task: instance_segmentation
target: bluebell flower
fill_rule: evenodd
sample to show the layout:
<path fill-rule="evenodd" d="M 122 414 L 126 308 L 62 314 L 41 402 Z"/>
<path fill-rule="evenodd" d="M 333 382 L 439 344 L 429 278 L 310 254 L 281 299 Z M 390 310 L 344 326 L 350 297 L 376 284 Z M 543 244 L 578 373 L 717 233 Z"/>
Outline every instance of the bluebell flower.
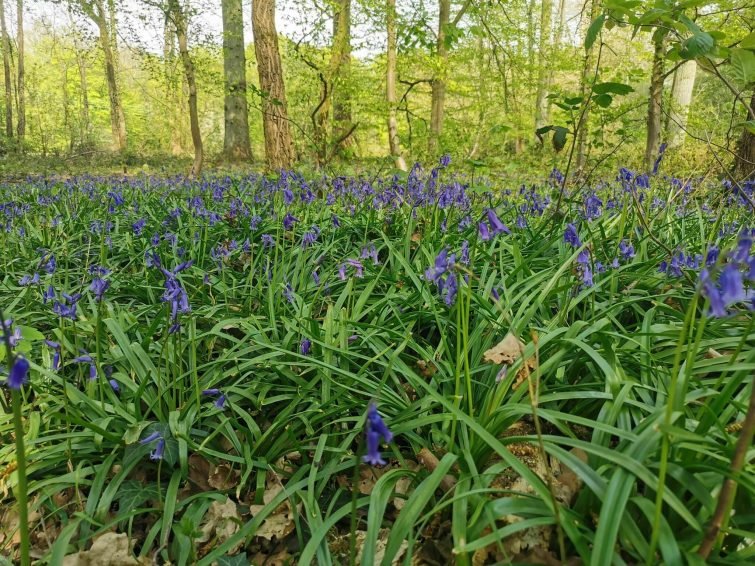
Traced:
<path fill-rule="evenodd" d="M 114 379 L 109 379 L 109 383 L 114 393 L 119 394 L 120 392 L 120 387 L 118 382 Z"/>
<path fill-rule="evenodd" d="M 294 216 L 290 213 L 287 213 L 283 220 L 283 228 L 287 231 L 292 229 L 295 223 L 299 221 L 299 219 Z"/>
<path fill-rule="evenodd" d="M 154 450 L 150 454 L 150 459 L 154 461 L 161 460 L 163 459 L 164 452 L 165 446 L 165 441 L 161 434 L 156 431 L 149 435 L 144 439 L 140 440 L 140 444 L 145 445 L 157 441 Z"/>
<path fill-rule="evenodd" d="M 659 167 L 663 158 L 663 156 L 667 147 L 667 145 L 665 142 L 660 145 L 659 149 L 659 153 L 654 163 L 652 174 L 655 175 L 658 173 Z"/>
<path fill-rule="evenodd" d="M 262 234 L 261 237 L 262 244 L 264 248 L 273 248 L 275 245 L 275 241 L 272 235 L 268 234 Z"/>
<path fill-rule="evenodd" d="M 463 240 L 461 247 L 460 257 L 459 262 L 465 265 L 469 265 L 470 261 L 470 251 L 469 244 L 468 240 Z"/>
<path fill-rule="evenodd" d="M 593 276 L 592 271 L 589 265 L 585 265 L 583 268 L 582 273 L 583 284 L 585 287 L 589 287 L 593 286 Z"/>
<path fill-rule="evenodd" d="M 736 250 L 732 254 L 731 256 L 734 261 L 741 263 L 746 263 L 750 255 L 750 250 L 752 246 L 753 240 L 749 237 L 744 235 L 739 238 Z"/>
<path fill-rule="evenodd" d="M 320 283 L 320 277 L 316 270 L 314 270 L 311 275 L 316 285 L 319 285 Z"/>
<path fill-rule="evenodd" d="M 57 265 L 56 259 L 54 254 L 50 253 L 49 256 L 44 256 L 40 264 L 48 274 L 52 274 L 56 271 Z"/>
<path fill-rule="evenodd" d="M 28 381 L 29 363 L 25 357 L 18 355 L 15 359 L 6 381 L 6 385 L 11 389 L 19 390 Z"/>
<path fill-rule="evenodd" d="M 455 254 L 448 255 L 448 249 L 444 248 L 436 257 L 434 262 L 434 266 L 429 268 L 425 272 L 425 278 L 429 281 L 431 281 L 437 285 L 442 277 L 448 272 L 453 269 L 455 262 Z"/>
<path fill-rule="evenodd" d="M 369 247 L 367 246 L 363 247 L 361 253 L 361 258 L 364 259 L 371 258 L 374 265 L 379 265 L 379 260 L 378 253 L 375 245 L 370 243 Z"/>
<path fill-rule="evenodd" d="M 103 299 L 105 293 L 108 289 L 110 285 L 110 282 L 106 280 L 99 277 L 95 277 L 92 282 L 90 286 L 90 290 L 94 293 L 96 301 L 101 302 Z"/>
<path fill-rule="evenodd" d="M 142 232 L 146 225 L 146 221 L 143 217 L 132 224 L 132 228 L 135 236 L 141 236 Z"/>
<path fill-rule="evenodd" d="M 590 263 L 590 255 L 588 249 L 584 249 L 579 252 L 577 257 L 576 260 L 578 264 L 580 264 L 585 265 Z"/>
<path fill-rule="evenodd" d="M 379 447 L 381 437 L 386 442 L 392 442 L 393 435 L 384 422 L 377 411 L 375 403 L 370 403 L 367 414 L 366 423 L 366 438 L 367 452 L 363 457 L 363 461 L 371 465 L 385 465 L 385 461 L 382 458 Z"/>
<path fill-rule="evenodd" d="M 564 241 L 570 245 L 575 248 L 579 247 L 583 244 L 580 239 L 576 228 L 574 224 L 569 223 L 564 233 Z"/>
<path fill-rule="evenodd" d="M 492 235 L 495 236 L 502 233 L 505 234 L 509 234 L 511 233 L 509 229 L 499 218 L 496 214 L 494 209 L 490 208 L 487 211 L 487 218 L 489 223 L 492 230 Z"/>
<path fill-rule="evenodd" d="M 227 399 L 225 394 L 219 389 L 215 388 L 212 388 L 201 391 L 203 395 L 212 396 L 218 396 L 214 403 L 215 407 L 221 410 L 225 410 L 225 404 Z"/>
<path fill-rule="evenodd" d="M 40 279 L 39 273 L 34 273 L 33 277 L 29 275 L 24 275 L 19 281 L 19 286 L 28 286 L 35 285 L 39 283 Z"/>
<path fill-rule="evenodd" d="M 293 293 L 293 289 L 290 283 L 287 282 L 284 287 L 284 288 L 282 292 L 284 297 L 292 304 L 295 302 L 295 298 Z"/>
<path fill-rule="evenodd" d="M 76 320 L 77 316 L 77 303 L 81 296 L 80 292 L 72 295 L 69 295 L 65 293 L 61 293 L 64 302 L 58 301 L 53 302 L 53 312 L 59 316 L 73 320 Z"/>
<path fill-rule="evenodd" d="M 346 264 L 354 268 L 354 276 L 358 278 L 363 278 L 363 266 L 361 262 L 355 259 L 346 259 Z"/>
<path fill-rule="evenodd" d="M 615 269 L 620 267 L 619 261 L 618 258 L 614 258 L 611 264 L 611 267 Z"/>
<path fill-rule="evenodd" d="M 47 304 L 48 301 L 53 301 L 55 298 L 55 292 L 54 287 L 50 284 L 45 291 L 42 292 L 42 296 L 43 304 Z"/>
<path fill-rule="evenodd" d="M 716 317 L 723 317 L 727 315 L 726 306 L 720 291 L 712 279 L 708 270 L 703 268 L 700 273 L 700 278 L 702 295 L 706 297 L 709 301 L 709 315 Z"/>
<path fill-rule="evenodd" d="M 73 362 L 78 363 L 85 363 L 89 364 L 89 379 L 92 380 L 97 377 L 97 372 L 96 365 L 93 358 L 90 354 L 83 350 L 81 355 L 75 358 L 74 358 Z"/>
<path fill-rule="evenodd" d="M 300 353 L 305 356 L 309 355 L 311 351 L 311 342 L 309 339 L 305 338 L 301 341 L 300 346 Z"/>
<path fill-rule="evenodd" d="M 454 302 L 458 291 L 458 283 L 456 274 L 453 272 L 447 276 L 445 281 L 443 285 L 439 287 L 442 295 L 447 306 L 451 306 Z"/>
<path fill-rule="evenodd" d="M 527 222 L 524 216 L 520 215 L 517 218 L 516 222 L 516 226 L 521 229 L 523 229 L 527 228 Z"/>
<path fill-rule="evenodd" d="M 341 226 L 341 223 L 338 216 L 336 214 L 332 214 L 331 216 L 331 220 L 333 227 L 338 228 Z"/>
<path fill-rule="evenodd" d="M 346 265 L 343 263 L 339 265 L 338 272 L 339 279 L 343 281 L 344 280 L 346 279 Z"/>
<path fill-rule="evenodd" d="M 445 154 L 440 157 L 439 163 L 441 167 L 447 167 L 449 166 L 451 162 L 451 158 L 450 154 Z"/>
<path fill-rule="evenodd" d="M 715 264 L 720 254 L 720 251 L 718 247 L 714 245 L 706 251 L 706 257 L 705 262 L 706 266 L 710 267 Z"/>
<path fill-rule="evenodd" d="M 160 237 L 158 233 L 155 233 L 151 238 L 151 245 L 154 246 L 158 246 L 160 242 Z"/>
<path fill-rule="evenodd" d="M 479 236 L 482 241 L 489 241 L 491 237 L 489 229 L 487 224 L 484 220 L 478 223 L 478 230 Z"/>
<path fill-rule="evenodd" d="M 721 297 L 725 304 L 728 306 L 746 299 L 747 295 L 744 289 L 742 274 L 736 264 L 728 263 L 722 270 L 719 276 L 719 283 L 721 287 Z"/>
<path fill-rule="evenodd" d="M 622 240 L 619 245 L 620 252 L 624 259 L 630 259 L 636 256 L 635 251 L 633 245 L 629 242 L 625 240 Z"/>
<path fill-rule="evenodd" d="M 249 226 L 251 230 L 256 230 L 262 220 L 261 216 L 257 215 L 253 215 L 250 219 L 250 222 Z"/>
<path fill-rule="evenodd" d="M 49 340 L 45 340 L 46 345 L 54 350 L 53 360 L 52 365 L 52 371 L 58 371 L 60 367 L 61 355 L 61 347 L 59 343 Z"/>

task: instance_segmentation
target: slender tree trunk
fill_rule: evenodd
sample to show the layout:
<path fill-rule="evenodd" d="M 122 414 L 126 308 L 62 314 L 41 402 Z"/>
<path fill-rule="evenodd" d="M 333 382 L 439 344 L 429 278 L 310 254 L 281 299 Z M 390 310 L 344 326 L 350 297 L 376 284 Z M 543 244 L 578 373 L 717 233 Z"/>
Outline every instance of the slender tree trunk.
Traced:
<path fill-rule="evenodd" d="M 737 155 L 735 161 L 735 174 L 743 180 L 752 178 L 755 173 L 755 134 L 746 128 L 742 128 L 742 132 L 737 144 Z M 755 113 L 755 90 L 753 93 L 750 102 L 751 111 Z M 751 115 L 745 114 L 745 120 L 749 120 Z"/>
<path fill-rule="evenodd" d="M 648 172 L 652 170 L 654 162 L 658 155 L 660 147 L 662 128 L 662 105 L 665 53 L 665 36 L 654 37 L 654 51 L 652 73 L 649 91 L 645 161 L 645 168 Z"/>
<path fill-rule="evenodd" d="M 387 38 L 386 96 L 388 109 L 388 132 L 390 153 L 394 160 L 396 168 L 406 172 L 407 166 L 401 151 L 398 130 L 396 101 L 397 51 L 396 18 L 396 0 L 387 0 L 386 16 Z"/>
<path fill-rule="evenodd" d="M 167 126 L 170 133 L 170 150 L 172 155 L 177 156 L 183 154 L 181 112 L 180 90 L 176 78 L 175 43 L 175 30 L 168 15 L 166 14 L 164 25 L 163 57 L 166 89 L 166 103 L 169 109 L 165 117 Z"/>
<path fill-rule="evenodd" d="M 345 148 L 353 145 L 354 137 L 350 133 L 352 129 L 352 105 L 349 81 L 351 70 L 351 6 L 352 0 L 338 0 L 337 11 L 334 15 L 333 24 L 334 51 L 333 55 L 336 60 L 333 66 L 335 70 L 332 82 L 333 102 L 333 133 L 332 138 L 336 146 L 332 150 L 343 157 Z"/>
<path fill-rule="evenodd" d="M 168 8 L 174 22 L 179 52 L 183 67 L 188 89 L 188 100 L 191 136 L 194 148 L 194 159 L 190 174 L 191 179 L 200 175 L 203 164 L 203 145 L 199 123 L 196 80 L 194 66 L 188 49 L 188 26 L 185 14 L 178 0 L 168 0 Z"/>
<path fill-rule="evenodd" d="M 111 28 L 114 22 L 115 15 L 111 14 L 110 20 L 105 10 L 104 0 L 96 0 L 92 2 L 82 2 L 81 5 L 88 17 L 94 22 L 98 29 L 100 43 L 104 57 L 105 73 L 109 96 L 112 139 L 112 146 L 115 151 L 123 152 L 126 148 L 126 123 L 117 82 L 116 61 L 112 47 Z"/>
<path fill-rule="evenodd" d="M 666 137 L 670 148 L 681 146 L 685 141 L 687 120 L 692 99 L 697 69 L 697 64 L 695 60 L 690 60 L 681 65 L 674 73 L 670 108 L 666 115 Z"/>
<path fill-rule="evenodd" d="M 76 33 L 73 33 L 73 40 L 80 82 L 81 98 L 81 112 L 80 145 L 87 148 L 93 145 L 92 131 L 88 95 L 88 85 L 86 63 L 83 51 L 77 39 Z"/>
<path fill-rule="evenodd" d="M 450 22 L 450 0 L 439 0 L 439 14 L 437 36 L 435 70 L 431 85 L 431 109 L 430 132 L 428 140 L 428 151 L 431 157 L 436 156 L 443 127 L 445 95 L 446 89 L 445 75 L 448 59 L 448 48 L 446 42 L 446 31 Z"/>
<path fill-rule="evenodd" d="M 26 127 L 25 78 L 24 59 L 25 55 L 24 42 L 24 30 L 23 17 L 24 7 L 23 0 L 17 0 L 17 47 L 18 51 L 17 62 L 17 94 L 18 102 L 17 133 L 19 144 L 19 148 L 23 149 Z"/>
<path fill-rule="evenodd" d="M 265 141 L 266 161 L 268 169 L 274 170 L 287 168 L 291 166 L 295 158 L 287 111 L 287 106 L 281 60 L 275 23 L 275 0 L 252 0 L 252 24 L 260 87 L 264 94 L 262 106 L 263 114 L 263 128 Z"/>
<path fill-rule="evenodd" d="M 246 63 L 244 48 L 243 16 L 241 0 L 222 0 L 223 36 L 223 52 L 225 85 L 224 124 L 224 153 L 227 160 L 250 160 L 252 156 L 249 133 L 247 100 Z"/>
<path fill-rule="evenodd" d="M 575 172 L 577 174 L 581 173 L 586 165 L 587 157 L 587 141 L 590 107 L 588 105 L 581 117 L 577 130 Z M 590 85 L 593 75 L 595 63 L 593 55 L 594 51 L 594 44 L 585 53 L 580 83 L 580 94 L 584 100 L 589 93 Z M 590 13 L 585 32 L 590 24 L 598 16 L 600 9 L 600 0 L 592 0 L 590 4 Z"/>
<path fill-rule="evenodd" d="M 10 60 L 10 51 L 11 47 L 6 25 L 4 0 L 0 0 L 0 32 L 2 36 L 3 65 L 4 71 L 5 93 L 5 114 L 6 136 L 11 140 L 14 134 L 13 127 L 12 111 L 13 105 L 13 99 Z"/>
<path fill-rule="evenodd" d="M 552 22 L 553 0 L 542 0 L 539 45 L 539 53 L 537 87 L 536 95 L 535 124 L 537 129 L 548 124 L 549 118 L 549 104 L 547 99 L 551 76 L 551 48 Z"/>

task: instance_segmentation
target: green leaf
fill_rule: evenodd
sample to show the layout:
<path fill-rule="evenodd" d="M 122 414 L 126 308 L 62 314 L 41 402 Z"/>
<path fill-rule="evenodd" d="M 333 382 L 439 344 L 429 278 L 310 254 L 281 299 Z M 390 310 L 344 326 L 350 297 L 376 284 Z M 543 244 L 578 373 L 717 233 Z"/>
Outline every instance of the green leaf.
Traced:
<path fill-rule="evenodd" d="M 751 50 L 755 50 L 755 31 L 750 33 L 741 40 L 739 44 L 740 48 Z"/>
<path fill-rule="evenodd" d="M 243 553 L 231 556 L 221 556 L 216 559 L 216 563 L 220 566 L 244 566 L 249 564 L 250 562 L 245 552 Z"/>
<path fill-rule="evenodd" d="M 554 128 L 554 132 L 552 141 L 554 149 L 558 152 L 564 148 L 566 144 L 566 140 L 569 130 L 562 126 L 557 126 Z"/>
<path fill-rule="evenodd" d="M 680 54 L 684 59 L 693 59 L 709 53 L 713 48 L 715 44 L 714 38 L 709 34 L 704 32 L 696 33 L 682 43 Z"/>
<path fill-rule="evenodd" d="M 596 40 L 598 36 L 601 31 L 606 19 L 606 15 L 601 13 L 591 24 L 588 29 L 586 33 L 585 40 L 585 49 L 590 50 Z"/>
<path fill-rule="evenodd" d="M 746 49 L 732 49 L 730 57 L 730 61 L 733 73 L 738 83 L 745 87 L 755 81 L 755 53 Z"/>
<path fill-rule="evenodd" d="M 593 97 L 593 101 L 599 106 L 603 108 L 607 108 L 611 103 L 613 99 L 612 95 L 606 94 L 598 94 Z"/>
<path fill-rule="evenodd" d="M 598 83 L 592 87 L 592 91 L 596 94 L 605 94 L 624 95 L 633 92 L 634 90 L 630 85 L 614 82 L 605 82 L 603 83 Z"/>

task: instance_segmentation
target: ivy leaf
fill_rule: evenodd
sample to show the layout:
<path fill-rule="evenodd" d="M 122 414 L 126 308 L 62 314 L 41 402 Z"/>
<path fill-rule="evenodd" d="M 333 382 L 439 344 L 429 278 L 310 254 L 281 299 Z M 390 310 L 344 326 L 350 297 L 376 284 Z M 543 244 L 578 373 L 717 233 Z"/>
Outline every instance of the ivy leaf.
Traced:
<path fill-rule="evenodd" d="M 554 132 L 552 141 L 554 149 L 559 152 L 565 147 L 566 143 L 567 134 L 570 133 L 568 129 L 562 126 L 557 126 L 553 128 Z"/>
<path fill-rule="evenodd" d="M 606 18 L 606 14 L 600 14 L 591 24 L 588 29 L 586 33 L 585 40 L 585 49 L 590 50 L 597 38 L 605 22 Z"/>
<path fill-rule="evenodd" d="M 735 78 L 741 85 L 746 86 L 755 81 L 755 52 L 745 49 L 732 49 L 730 56 L 730 61 Z"/>
<path fill-rule="evenodd" d="M 592 87 L 592 91 L 596 94 L 605 94 L 624 95 L 633 92 L 634 90 L 631 86 L 626 84 L 613 82 L 607 82 L 603 83 L 598 83 Z"/>

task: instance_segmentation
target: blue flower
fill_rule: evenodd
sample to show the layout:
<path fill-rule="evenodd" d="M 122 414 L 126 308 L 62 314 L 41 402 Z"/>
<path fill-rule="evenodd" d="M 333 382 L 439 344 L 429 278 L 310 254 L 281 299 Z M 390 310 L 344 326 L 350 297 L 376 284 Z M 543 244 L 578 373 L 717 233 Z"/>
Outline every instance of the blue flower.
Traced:
<path fill-rule="evenodd" d="M 18 390 L 28 381 L 29 363 L 23 356 L 17 356 L 7 378 L 6 383 L 9 388 Z"/>
<path fill-rule="evenodd" d="M 295 223 L 299 221 L 299 219 L 294 216 L 290 213 L 287 213 L 283 220 L 283 224 L 284 230 L 288 231 L 292 229 Z"/>
<path fill-rule="evenodd" d="M 225 404 L 227 399 L 220 389 L 214 388 L 202 390 L 202 395 L 213 396 L 218 396 L 214 403 L 215 407 L 221 410 L 225 410 Z"/>
<path fill-rule="evenodd" d="M 579 247 L 583 244 L 580 239 L 576 228 L 574 224 L 569 223 L 564 233 L 564 241 L 570 245 L 575 248 Z"/>
<path fill-rule="evenodd" d="M 49 340 L 45 340 L 46 345 L 54 350 L 54 355 L 53 359 L 52 366 L 53 371 L 57 371 L 60 367 L 61 351 L 61 347 L 59 343 Z"/>
<path fill-rule="evenodd" d="M 742 276 L 737 265 L 729 263 L 724 267 L 719 276 L 719 283 L 721 287 L 721 298 L 728 307 L 735 303 L 746 300 L 747 295 L 744 289 Z"/>
<path fill-rule="evenodd" d="M 481 220 L 478 225 L 479 238 L 483 241 L 489 241 L 491 237 L 487 223 Z"/>
<path fill-rule="evenodd" d="M 53 301 L 55 298 L 55 291 L 52 285 L 50 284 L 46 290 L 42 292 L 42 296 L 43 304 L 45 304 L 49 301 Z"/>
<path fill-rule="evenodd" d="M 300 353 L 305 356 L 309 355 L 311 351 L 311 342 L 309 339 L 305 338 L 301 341 L 300 348 Z"/>
<path fill-rule="evenodd" d="M 431 281 L 437 285 L 443 276 L 449 271 L 453 269 L 455 262 L 455 254 L 448 255 L 448 249 L 444 248 L 435 259 L 433 267 L 428 268 L 425 272 L 425 278 L 429 281 Z"/>
<path fill-rule="evenodd" d="M 708 299 L 710 304 L 709 313 L 711 316 L 718 317 L 723 317 L 727 315 L 726 306 L 724 301 L 718 288 L 711 278 L 707 269 L 703 269 L 700 273 L 701 289 L 703 297 L 704 296 Z"/>
<path fill-rule="evenodd" d="M 284 297 L 292 304 L 295 302 L 295 298 L 293 293 L 293 289 L 291 284 L 287 282 L 282 292 Z"/>
<path fill-rule="evenodd" d="M 629 242 L 625 240 L 622 240 L 619 245 L 619 249 L 621 254 L 625 259 L 629 259 L 635 257 L 635 251 L 633 245 Z"/>
<path fill-rule="evenodd" d="M 34 285 L 39 283 L 40 279 L 39 273 L 34 273 L 34 276 L 24 275 L 19 281 L 19 286 L 29 286 Z"/>
<path fill-rule="evenodd" d="M 468 240 L 464 240 L 461 245 L 460 262 L 465 265 L 469 265 L 470 261 L 470 254 L 469 256 L 470 251 L 469 244 Z"/>
<path fill-rule="evenodd" d="M 263 247 L 268 248 L 273 248 L 275 245 L 275 241 L 272 235 L 268 234 L 261 234 L 261 239 Z"/>
<path fill-rule="evenodd" d="M 655 175 L 658 173 L 659 167 L 663 158 L 663 156 L 668 145 L 664 142 L 660 146 L 658 155 L 654 163 L 652 174 Z"/>
<path fill-rule="evenodd" d="M 96 301 L 101 302 L 103 299 L 105 293 L 110 286 L 110 282 L 106 280 L 99 277 L 95 277 L 90 285 L 90 289 L 95 295 Z"/>
<path fill-rule="evenodd" d="M 111 379 L 110 378 L 109 383 L 112 389 L 116 394 L 120 394 L 120 387 L 118 383 L 115 379 Z"/>
<path fill-rule="evenodd" d="M 379 448 L 381 436 L 385 442 L 391 442 L 393 435 L 384 422 L 377 411 L 375 403 L 370 403 L 367 414 L 366 425 L 366 435 L 367 453 L 363 457 L 363 461 L 371 465 L 383 465 L 386 463 L 382 458 Z"/>
<path fill-rule="evenodd" d="M 508 227 L 504 224 L 502 222 L 496 214 L 494 209 L 490 208 L 487 211 L 487 218 L 489 223 L 492 230 L 492 235 L 495 236 L 502 233 L 507 234 L 511 233 Z"/>

